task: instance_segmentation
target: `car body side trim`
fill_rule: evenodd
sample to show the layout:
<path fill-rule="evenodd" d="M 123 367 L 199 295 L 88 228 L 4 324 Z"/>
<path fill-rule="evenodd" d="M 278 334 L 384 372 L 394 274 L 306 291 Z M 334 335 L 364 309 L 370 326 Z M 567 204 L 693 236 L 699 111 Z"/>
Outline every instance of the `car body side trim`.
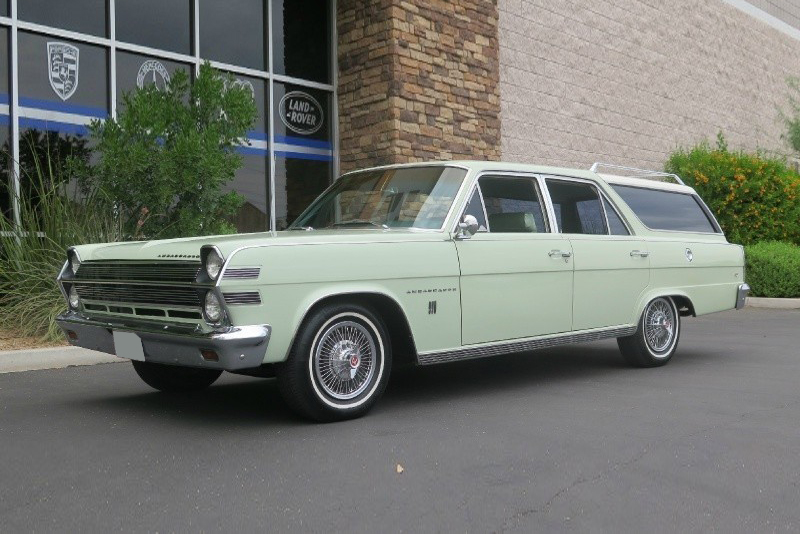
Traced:
<path fill-rule="evenodd" d="M 568 344 L 594 341 L 604 339 L 628 336 L 636 333 L 637 327 L 628 325 L 605 328 L 571 332 L 534 338 L 523 340 L 519 340 L 465 347 L 451 350 L 426 352 L 418 354 L 417 360 L 420 365 L 427 365 L 523 352 Z"/>

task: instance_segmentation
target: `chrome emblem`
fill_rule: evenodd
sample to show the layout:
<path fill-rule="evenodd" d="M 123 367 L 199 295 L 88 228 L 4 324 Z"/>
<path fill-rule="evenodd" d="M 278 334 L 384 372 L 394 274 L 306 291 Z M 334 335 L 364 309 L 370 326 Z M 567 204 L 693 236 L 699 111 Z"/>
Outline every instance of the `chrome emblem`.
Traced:
<path fill-rule="evenodd" d="M 685 253 L 686 259 L 690 262 L 694 261 L 693 260 L 693 253 L 691 249 L 687 248 L 686 247 Z"/>
<path fill-rule="evenodd" d="M 159 60 L 146 60 L 141 65 L 138 71 L 136 83 L 138 88 L 142 89 L 147 84 L 153 84 L 159 90 L 165 90 L 170 81 L 170 76 L 165 66 Z"/>
<path fill-rule="evenodd" d="M 61 42 L 48 42 L 47 46 L 49 73 L 49 81 L 51 86 L 54 91 L 61 99 L 65 101 L 71 97 L 76 90 L 78 85 L 79 63 L 79 49 L 72 45 Z"/>

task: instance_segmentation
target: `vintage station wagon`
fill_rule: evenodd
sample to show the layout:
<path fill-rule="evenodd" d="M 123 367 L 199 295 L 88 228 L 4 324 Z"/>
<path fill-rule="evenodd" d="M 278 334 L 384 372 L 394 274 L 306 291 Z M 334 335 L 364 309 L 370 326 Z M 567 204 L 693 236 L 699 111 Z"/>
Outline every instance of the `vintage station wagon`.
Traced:
<path fill-rule="evenodd" d="M 729 244 L 712 214 L 695 192 L 673 175 L 597 164 L 589 171 L 504 163 L 464 161 L 387 166 L 345 174 L 316 199 L 285 232 L 73 246 L 58 280 L 70 308 L 57 319 L 71 344 L 130 358 L 137 373 L 149 385 L 161 391 L 192 391 L 210 386 L 224 371 L 257 376 L 277 376 L 280 390 L 291 408 L 304 416 L 323 421 L 361 416 L 374 405 L 386 386 L 394 360 L 408 359 L 422 365 L 519 352 L 568 343 L 617 338 L 623 357 L 634 366 L 651 367 L 667 364 L 677 350 L 682 318 L 742 307 L 749 288 L 744 282 L 743 247 Z M 614 174 L 597 173 L 604 167 Z"/>

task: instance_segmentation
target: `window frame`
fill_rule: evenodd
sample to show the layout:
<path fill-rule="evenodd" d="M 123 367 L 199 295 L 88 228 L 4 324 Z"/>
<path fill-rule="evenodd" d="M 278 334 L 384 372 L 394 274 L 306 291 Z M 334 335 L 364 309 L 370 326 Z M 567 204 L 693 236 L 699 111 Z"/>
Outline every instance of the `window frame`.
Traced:
<path fill-rule="evenodd" d="M 593 188 L 597 193 L 606 226 L 606 233 L 602 234 L 574 233 L 567 233 L 563 232 L 561 227 L 558 223 L 549 189 L 546 189 L 549 207 L 552 212 L 553 223 L 559 234 L 574 236 L 624 237 L 628 237 L 635 235 L 632 231 L 628 223 L 608 197 L 597 182 L 589 179 L 568 176 L 550 175 L 544 175 L 542 180 L 546 188 L 548 178 L 549 180 L 572 182 L 585 184 Z M 610 226 L 603 199 L 606 199 L 619 216 L 629 233 L 627 236 L 619 236 L 610 234 Z"/>
<path fill-rule="evenodd" d="M 621 199 L 621 197 L 614 186 L 627 187 L 637 189 L 689 196 L 694 199 L 707 219 L 711 226 L 716 231 L 712 232 L 701 231 L 679 230 L 657 229 L 649 227 L 641 218 L 631 206 L 624 202 L 643 227 L 652 232 L 679 233 L 684 234 L 689 233 L 694 234 L 724 236 L 725 235 L 716 218 L 701 197 L 695 192 L 689 192 L 675 191 L 657 188 L 616 183 L 610 183 L 609 185 Z"/>

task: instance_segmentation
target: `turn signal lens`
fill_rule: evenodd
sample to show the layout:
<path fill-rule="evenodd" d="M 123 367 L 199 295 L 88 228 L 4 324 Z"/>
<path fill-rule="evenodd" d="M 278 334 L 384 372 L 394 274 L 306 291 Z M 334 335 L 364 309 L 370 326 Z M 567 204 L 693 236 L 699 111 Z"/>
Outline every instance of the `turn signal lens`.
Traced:
<path fill-rule="evenodd" d="M 78 294 L 74 285 L 73 284 L 70 288 L 68 296 L 69 306 L 73 309 L 77 309 L 80 302 L 80 298 Z"/>
<path fill-rule="evenodd" d="M 209 291 L 206 295 L 205 300 L 204 311 L 206 319 L 211 323 L 215 323 L 219 322 L 222 316 L 222 307 L 218 297 L 213 291 Z"/>
<path fill-rule="evenodd" d="M 205 269 L 208 276 L 211 280 L 216 280 L 219 275 L 225 260 L 220 255 L 214 248 L 207 253 L 205 260 Z"/>

